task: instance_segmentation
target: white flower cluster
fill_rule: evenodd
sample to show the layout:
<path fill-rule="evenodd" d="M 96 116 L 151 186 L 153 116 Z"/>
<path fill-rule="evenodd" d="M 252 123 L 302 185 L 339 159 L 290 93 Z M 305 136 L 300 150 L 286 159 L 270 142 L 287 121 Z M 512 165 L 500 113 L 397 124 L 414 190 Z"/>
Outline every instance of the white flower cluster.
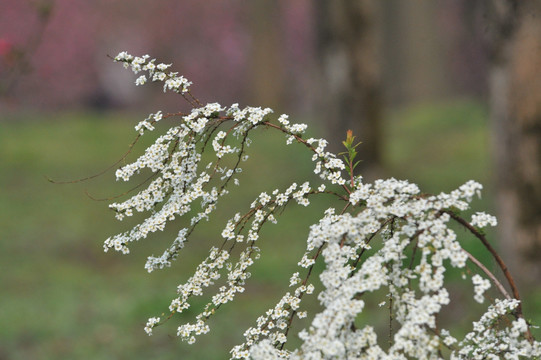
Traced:
<path fill-rule="evenodd" d="M 238 243 L 248 242 L 250 245 L 239 255 L 239 261 L 235 264 L 225 262 L 229 257 L 227 250 L 221 250 L 221 256 L 217 256 L 217 249 L 213 250 L 210 255 L 198 268 L 195 274 L 184 284 L 178 287 L 180 296 L 171 302 L 170 311 L 175 312 L 181 312 L 190 306 L 188 300 L 193 295 L 202 295 L 204 287 L 208 287 L 221 277 L 219 270 L 225 267 L 228 271 L 226 285 L 219 287 L 217 293 L 212 296 L 212 301 L 207 304 L 204 311 L 196 316 L 197 322 L 193 324 L 186 324 L 179 327 L 178 335 L 192 344 L 195 340 L 195 336 L 207 333 L 209 329 L 206 324 L 207 319 L 222 305 L 233 300 L 236 294 L 244 292 L 245 281 L 251 274 L 247 270 L 259 256 L 259 249 L 253 244 L 258 240 L 260 227 L 268 221 L 276 224 L 276 219 L 273 214 L 279 207 L 283 207 L 292 199 L 305 206 L 308 202 L 307 195 L 311 193 L 311 188 L 307 182 L 299 187 L 295 182 L 283 192 L 276 190 L 272 191 L 272 196 L 264 192 L 252 203 L 250 212 L 244 218 L 238 213 L 228 221 L 222 232 L 222 236 L 226 241 L 235 240 L 229 249 L 231 249 Z M 313 285 L 300 285 L 295 292 L 295 296 L 287 295 L 277 307 L 274 312 L 274 322 L 278 321 L 278 316 L 287 317 L 291 312 L 285 310 L 285 306 L 294 311 L 298 308 L 301 294 L 305 293 L 311 294 L 314 289 Z M 275 328 L 279 329 L 272 335 L 273 339 L 285 339 L 284 331 L 286 322 L 283 318 Z M 303 312 L 299 312 L 299 318 L 307 315 Z M 264 335 L 272 336 L 268 331 L 262 331 Z M 253 337 L 259 334 L 248 331 Z M 242 233 L 242 229 L 247 229 L 247 233 Z M 250 219 L 252 219 L 250 226 L 247 226 Z M 253 338 L 249 343 L 256 343 Z M 275 327 L 271 322 L 270 329 Z"/>
<path fill-rule="evenodd" d="M 250 129 L 255 127 L 263 122 L 267 117 L 269 115 L 273 113 L 273 110 L 269 108 L 253 107 L 248 106 L 243 109 L 240 109 L 238 104 L 236 103 L 229 107 L 226 112 L 226 115 L 232 118 L 237 124 L 237 125 L 234 131 L 235 136 L 241 135 L 245 133 Z"/>
<path fill-rule="evenodd" d="M 249 353 L 259 350 L 253 350 L 258 348 L 261 343 L 266 344 L 283 345 L 287 340 L 285 332 L 288 327 L 289 319 L 296 313 L 299 318 L 305 317 L 306 313 L 298 310 L 300 305 L 303 294 L 312 294 L 314 290 L 314 286 L 310 283 L 308 286 L 304 285 L 298 286 L 293 295 L 288 292 L 283 296 L 273 309 L 269 309 L 265 314 L 257 319 L 257 325 L 246 330 L 244 334 L 245 338 L 245 342 L 234 347 L 231 351 L 232 359 L 245 359 L 255 355 Z M 270 351 L 275 356 L 282 358 L 288 356 L 288 352 L 277 349 L 274 346 L 272 351 L 268 349 L 262 352 L 261 356 Z"/>
<path fill-rule="evenodd" d="M 288 134 L 286 143 L 289 145 L 296 139 L 295 135 L 302 136 L 307 128 L 307 124 L 295 123 L 290 123 L 288 114 L 283 114 L 276 120 L 281 124 L 282 128 L 286 130 Z"/>
<path fill-rule="evenodd" d="M 203 107 L 199 108 L 192 109 L 191 113 L 183 117 L 183 121 L 182 126 L 186 131 L 197 133 L 195 134 L 200 134 L 204 131 L 211 120 L 212 119 L 218 116 L 219 112 L 223 111 L 226 109 L 217 103 L 210 103 Z"/>
<path fill-rule="evenodd" d="M 511 326 L 498 326 L 504 316 L 516 309 L 520 302 L 516 299 L 506 300 L 501 300 L 497 299 L 494 304 L 489 307 L 487 312 L 483 314 L 479 321 L 473 323 L 473 331 L 467 334 L 459 344 L 461 350 L 455 351 L 451 354 L 451 360 L 473 359 L 471 360 L 492 359 L 538 359 L 541 355 L 541 343 L 537 341 L 530 342 L 524 337 L 529 328 L 524 319 L 519 318 L 512 322 Z"/>
<path fill-rule="evenodd" d="M 177 289 L 178 297 L 172 300 L 169 309 L 172 312 L 181 312 L 190 307 L 188 300 L 192 295 L 201 296 L 204 288 L 208 287 L 221 277 L 220 270 L 226 266 L 226 263 L 230 256 L 228 251 L 212 248 L 209 255 L 197 268 L 193 276 L 189 278 L 187 282 L 178 286 Z"/>
<path fill-rule="evenodd" d="M 226 154 L 230 153 L 234 153 L 238 151 L 238 149 L 229 145 L 224 145 L 223 142 L 226 136 L 226 134 L 224 131 L 220 131 L 215 137 L 212 143 L 215 152 L 217 157 L 221 158 Z"/>
<path fill-rule="evenodd" d="M 298 265 L 309 268 L 314 262 L 313 250 L 320 248 L 326 267 L 319 277 L 325 289 L 317 296 L 324 310 L 315 315 L 309 328 L 302 331 L 299 335 L 303 343 L 300 348 L 285 352 L 275 338 L 265 337 L 261 331 L 256 333 L 257 337 L 247 338 L 252 341 L 260 337 L 258 342 L 249 347 L 250 341 L 232 349 L 232 359 L 265 359 L 270 358 L 303 359 L 376 359 L 439 358 L 440 346 L 452 347 L 457 341 L 446 328 L 437 330 L 436 316 L 450 301 L 449 293 L 444 286 L 446 262 L 455 267 L 461 268 L 465 266 L 467 257 L 457 240 L 454 231 L 447 226 L 450 217 L 445 211 L 450 208 L 467 209 L 472 195 L 478 192 L 481 186 L 474 182 L 469 182 L 449 194 L 441 194 L 437 196 L 419 196 L 418 187 L 405 181 L 388 179 L 369 184 L 358 183 L 357 189 L 351 193 L 352 204 L 364 204 L 355 216 L 348 213 L 338 214 L 330 208 L 317 225 L 313 225 L 307 243 L 307 251 Z M 385 351 L 378 343 L 374 329 L 369 325 L 355 329 L 355 320 L 365 307 L 365 302 L 359 296 L 382 289 L 384 287 L 391 298 L 394 317 L 401 326 L 395 330 L 391 347 Z M 370 242 L 378 232 L 382 234 L 383 245 L 363 262 L 358 262 L 360 256 L 372 246 Z M 490 287 L 489 281 L 475 274 L 472 279 L 475 285 L 476 301 L 483 300 L 483 292 Z M 419 255 L 414 267 L 403 266 L 406 259 L 406 248 L 415 242 Z M 525 327 L 522 332 L 515 331 L 517 348 L 528 343 L 524 338 Z M 540 343 L 535 343 L 520 354 L 526 358 L 535 354 Z M 495 320 L 502 313 L 495 313 L 492 306 L 485 316 Z M 410 287 L 413 280 L 419 283 L 417 292 Z M 473 346 L 477 350 L 488 348 L 492 341 L 485 346 Z M 298 282 L 299 274 L 295 274 L 290 283 Z M 469 336 L 466 341 L 473 341 L 474 336 Z M 462 353 L 467 354 L 471 352 L 469 348 Z M 518 324 L 523 324 L 522 319 L 518 319 Z M 513 325 L 511 331 L 519 325 Z"/>
<path fill-rule="evenodd" d="M 160 322 L 160 318 L 158 317 L 151 317 L 153 318 L 149 318 L 144 329 L 145 331 L 149 336 L 152 335 L 152 331 L 155 326 Z"/>
<path fill-rule="evenodd" d="M 174 313 L 179 313 L 190 307 L 189 298 L 192 296 L 201 296 L 205 288 L 213 284 L 221 278 L 220 271 L 225 267 L 228 271 L 226 285 L 220 287 L 217 293 L 212 297 L 212 301 L 208 303 L 203 311 L 196 316 L 196 321 L 194 324 L 188 323 L 178 326 L 177 335 L 193 344 L 196 340 L 196 336 L 208 333 L 210 329 L 206 322 L 215 312 L 219 307 L 233 300 L 236 294 L 244 292 L 245 280 L 251 275 L 247 270 L 253 263 L 252 254 L 257 259 L 259 256 L 257 247 L 252 246 L 241 252 L 238 262 L 234 265 L 227 261 L 230 257 L 229 252 L 225 250 L 221 250 L 213 248 L 210 255 L 204 262 L 200 264 L 196 272 L 185 284 L 179 285 L 177 291 L 180 295 L 172 301 L 169 310 Z"/>
<path fill-rule="evenodd" d="M 148 187 L 124 202 L 111 204 L 110 208 L 116 211 L 116 217 L 120 220 L 127 216 L 132 216 L 134 211 L 140 212 L 151 211 L 152 215 L 128 232 L 117 235 L 106 240 L 104 246 L 105 251 L 112 248 L 125 254 L 129 253 L 128 243 L 145 238 L 152 232 L 164 230 L 167 222 L 184 215 L 190 211 L 195 200 L 200 199 L 204 208 L 191 219 L 192 227 L 202 219 L 206 219 L 215 208 L 218 197 L 228 192 L 223 185 L 220 192 L 215 186 L 208 190 L 203 190 L 213 177 L 205 171 L 198 173 L 198 166 L 201 160 L 201 149 L 198 149 L 198 142 L 209 135 L 203 133 L 219 116 L 222 111 L 228 117 L 232 117 L 235 124 L 232 128 L 237 136 L 243 133 L 239 131 L 247 122 L 252 127 L 257 126 L 272 110 L 253 107 L 239 109 L 237 104 L 228 109 L 216 103 L 211 103 L 202 107 L 193 109 L 190 113 L 184 116 L 180 125 L 170 128 L 165 135 L 160 136 L 135 162 L 125 165 L 116 171 L 117 180 L 127 181 L 146 168 L 158 176 Z M 170 260 L 175 259 L 185 239 L 180 237 L 159 257 L 150 256 L 145 268 L 150 272 L 170 265 Z M 224 144 L 227 135 L 225 131 L 219 131 L 211 141 L 218 161 L 227 154 L 239 153 L 239 148 Z M 214 167 L 214 172 L 222 175 L 220 179 L 226 183 L 242 170 L 238 165 L 234 169 L 218 166 L 217 162 Z M 151 115 L 136 127 L 136 131 L 153 130 L 152 124 L 163 117 L 161 111 Z M 235 183 L 238 184 L 238 179 L 234 178 Z M 212 167 L 210 162 L 206 168 Z M 250 127 L 245 127 L 245 132 Z"/>
<path fill-rule="evenodd" d="M 314 170 L 314 173 L 319 175 L 321 179 L 330 181 L 333 184 L 344 185 L 346 181 L 342 173 L 345 168 L 344 162 L 333 153 L 325 151 L 325 149 L 328 143 L 325 139 L 320 139 L 310 138 L 305 141 L 311 145 L 317 143 L 317 147 L 313 148 L 314 153 L 311 160 L 316 162 L 316 166 Z"/>
<path fill-rule="evenodd" d="M 488 225 L 493 226 L 497 226 L 497 220 L 494 216 L 487 214 L 483 212 L 477 212 L 476 214 L 472 215 L 471 225 L 476 226 L 480 228 L 484 228 Z"/>
<path fill-rule="evenodd" d="M 133 56 L 124 51 L 119 53 L 114 59 L 114 61 L 121 62 L 123 63 L 125 68 L 130 68 L 136 74 L 144 71 L 148 73 L 148 79 L 146 75 L 140 75 L 136 81 L 136 85 L 144 85 L 149 79 L 152 81 L 164 81 L 163 91 L 170 90 L 179 93 L 184 93 L 188 91 L 190 86 L 192 83 L 182 76 L 178 76 L 178 73 L 174 72 L 166 72 L 169 67 L 171 67 L 171 64 L 165 64 L 161 63 L 157 65 L 155 63 L 156 59 L 148 60 L 150 55 L 146 55 L 139 57 Z"/>
<path fill-rule="evenodd" d="M 150 114 L 146 119 L 140 122 L 139 123 L 139 124 L 135 126 L 135 130 L 138 132 L 142 135 L 144 134 L 145 130 L 152 131 L 155 129 L 153 125 L 155 123 L 159 121 L 163 118 L 163 115 L 161 111 L 158 111 L 158 112 L 154 114 Z"/>
<path fill-rule="evenodd" d="M 448 347 L 452 359 L 528 359 L 541 356 L 541 344 L 529 338 L 529 328 L 517 310 L 518 300 L 496 300 L 474 325 L 473 331 L 460 342 L 447 329 L 438 327 L 435 317 L 451 302 L 444 277 L 449 267 L 464 268 L 470 255 L 463 250 L 449 222 L 454 219 L 474 233 L 473 227 L 496 226 L 496 218 L 484 213 L 476 213 L 469 224 L 455 214 L 469 208 L 473 195 L 479 195 L 483 186 L 471 180 L 449 194 L 423 195 L 415 184 L 392 178 L 365 184 L 360 176 L 348 181 L 346 164 L 334 154 L 325 150 L 327 143 L 325 139 L 303 138 L 307 125 L 291 123 L 287 115 L 282 115 L 273 123 L 270 108 L 229 106 L 212 103 L 191 110 L 188 114 L 180 115 L 180 121 L 160 136 L 132 163 L 123 166 L 115 172 L 117 180 L 127 181 L 146 170 L 151 176 L 136 187 L 148 183 L 147 187 L 124 201 L 110 205 L 119 221 L 138 212 L 148 212 L 148 217 L 128 231 L 106 239 L 103 248 L 129 253 L 128 244 L 146 238 L 150 233 L 163 230 L 168 223 L 179 217 L 190 216 L 173 242 L 160 256 L 149 256 L 144 268 L 149 272 L 169 267 L 200 222 L 212 214 L 230 182 L 238 185 L 239 163 L 247 160 L 246 148 L 250 145 L 249 132 L 259 127 L 267 127 L 286 134 L 286 143 L 301 142 L 313 155 L 314 171 L 324 182 L 315 189 L 307 182 L 300 185 L 294 183 L 285 189 L 259 193 L 245 214 L 236 213 L 221 231 L 221 245 L 212 247 L 209 254 L 185 283 L 178 285 L 177 294 L 168 307 L 171 314 L 186 312 L 193 296 L 203 296 L 212 286 L 215 290 L 204 308 L 194 319 L 179 326 L 176 335 L 190 343 L 211 330 L 207 321 L 222 306 L 244 291 L 250 268 L 260 255 L 256 243 L 265 222 L 277 223 L 277 217 L 290 202 L 310 206 L 309 197 L 322 193 L 333 194 L 346 204 L 341 213 L 330 207 L 317 223 L 311 226 L 305 249 L 298 263 L 301 269 L 290 277 L 289 285 L 295 291 L 285 293 L 274 307 L 258 318 L 255 325 L 244 332 L 245 341 L 231 350 L 231 359 L 440 359 L 442 347 Z M 165 82 L 164 88 L 183 94 L 188 91 L 189 81 L 175 73 L 165 73 L 171 65 L 157 64 L 147 56 L 135 57 L 124 52 L 114 58 L 136 73 L 147 72 L 135 81 L 139 86 L 149 79 Z M 303 343 L 296 349 L 285 349 L 292 321 L 309 315 L 300 307 L 303 297 L 316 291 L 309 278 L 317 261 L 325 265 L 319 276 L 323 288 L 316 296 L 323 310 L 313 315 L 310 325 L 298 334 Z M 370 296 L 386 295 L 374 303 L 387 304 L 395 323 L 388 346 L 382 346 L 374 328 L 369 324 L 358 325 L 357 321 L 369 302 Z M 478 274 L 471 276 L 474 287 L 474 299 L 481 304 L 491 284 L 489 280 Z M 151 131 L 165 115 L 158 111 L 136 125 L 136 132 Z M 149 335 L 160 322 L 160 317 L 150 317 L 144 329 Z M 512 312 L 516 316 L 514 321 L 502 321 Z M 201 156 L 209 148 L 212 155 Z"/>
<path fill-rule="evenodd" d="M 476 273 L 473 277 L 472 275 L 472 281 L 474 285 L 474 298 L 478 303 L 482 303 L 484 302 L 484 298 L 483 293 L 491 287 L 490 281 L 488 279 L 484 279 L 484 278 L 477 274 Z"/>

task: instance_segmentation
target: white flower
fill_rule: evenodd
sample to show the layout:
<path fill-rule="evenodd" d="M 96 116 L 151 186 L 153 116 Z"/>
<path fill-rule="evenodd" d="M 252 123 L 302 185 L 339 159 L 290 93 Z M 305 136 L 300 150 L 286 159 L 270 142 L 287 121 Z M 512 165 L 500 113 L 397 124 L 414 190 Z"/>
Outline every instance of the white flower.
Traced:
<path fill-rule="evenodd" d="M 494 216 L 487 214 L 483 212 L 477 212 L 476 214 L 472 215 L 471 225 L 476 226 L 480 228 L 484 228 L 488 225 L 492 226 L 496 226 L 497 224 L 497 220 Z"/>
<path fill-rule="evenodd" d="M 485 291 L 489 289 L 491 285 L 489 280 L 482 278 L 480 275 L 476 274 L 472 277 L 472 281 L 474 285 L 474 293 L 475 291 L 474 299 L 479 303 L 483 303 L 484 301 L 484 297 L 483 295 Z"/>
<path fill-rule="evenodd" d="M 136 83 L 136 85 L 142 85 L 146 83 L 147 81 L 147 79 L 145 75 L 141 75 L 141 76 L 137 78 Z"/>
<path fill-rule="evenodd" d="M 152 335 L 152 331 L 155 326 L 159 323 L 160 319 L 159 317 L 151 317 L 153 318 L 149 318 L 144 329 L 145 331 L 149 336 Z"/>

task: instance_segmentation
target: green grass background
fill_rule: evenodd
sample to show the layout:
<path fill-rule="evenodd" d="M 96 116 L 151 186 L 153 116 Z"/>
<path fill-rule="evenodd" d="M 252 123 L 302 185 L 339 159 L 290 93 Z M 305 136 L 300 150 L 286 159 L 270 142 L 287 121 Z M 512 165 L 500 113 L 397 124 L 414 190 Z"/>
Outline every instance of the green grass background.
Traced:
<path fill-rule="evenodd" d="M 312 178 L 310 158 L 298 145 L 286 146 L 283 135 L 264 130 L 254 137 L 249 161 L 245 163 L 241 186 L 221 202 L 215 221 L 202 226 L 172 268 L 149 274 L 143 269 L 146 256 L 160 253 L 175 237 L 175 226 L 133 245 L 131 254 L 103 253 L 102 242 L 109 236 L 129 228 L 130 222 L 117 222 L 104 201 L 94 201 L 85 195 L 85 191 L 96 197 L 106 197 L 126 191 L 131 185 L 115 182 L 113 171 L 83 183 L 61 185 L 48 183 L 45 176 L 60 180 L 69 180 L 94 174 L 111 164 L 125 152 L 135 135 L 132 127 L 143 117 L 119 114 L 63 113 L 10 115 L 0 119 L 0 331 L 0 359 L 204 359 L 227 358 L 227 352 L 232 345 L 242 342 L 242 332 L 279 299 L 302 252 L 309 225 L 317 221 L 328 204 L 323 199 L 307 209 L 292 205 L 276 225 L 268 224 L 260 242 L 263 258 L 254 266 L 253 275 L 245 293 L 223 308 L 211 322 L 212 332 L 191 346 L 181 342 L 175 335 L 179 320 L 177 316 L 149 337 L 142 331 L 147 318 L 163 313 L 174 296 L 176 285 L 186 280 L 212 244 L 216 244 L 221 227 L 234 212 L 244 210 L 259 192 L 287 187 L 293 179 L 299 183 Z M 393 112 L 385 124 L 385 175 L 417 182 L 425 192 L 449 191 L 472 178 L 486 185 L 485 196 L 473 204 L 477 210 L 492 210 L 490 179 L 491 175 L 487 113 L 479 104 L 464 101 L 444 104 L 420 106 Z M 541 302 L 535 291 L 528 291 L 525 309 L 527 316 L 540 319 L 535 309 Z M 308 322 L 300 322 L 296 329 L 306 326 Z M 474 246 L 471 251 L 480 254 L 480 249 Z M 194 299 L 202 304 L 207 299 Z M 144 140 L 137 149 L 143 150 Z M 358 151 L 362 159 L 362 144 Z"/>

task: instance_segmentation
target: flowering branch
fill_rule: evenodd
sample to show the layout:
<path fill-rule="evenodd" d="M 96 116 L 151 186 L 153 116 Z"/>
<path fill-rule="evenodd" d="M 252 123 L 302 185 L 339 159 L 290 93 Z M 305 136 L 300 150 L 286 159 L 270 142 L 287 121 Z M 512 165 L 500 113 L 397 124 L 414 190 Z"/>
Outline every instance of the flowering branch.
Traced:
<path fill-rule="evenodd" d="M 244 213 L 236 212 L 227 222 L 219 235 L 220 245 L 211 247 L 208 257 L 199 264 L 190 278 L 177 286 L 177 296 L 171 300 L 167 320 L 190 309 L 192 296 L 208 296 L 208 303 L 191 322 L 183 322 L 177 329 L 177 336 L 190 343 L 210 331 L 208 320 L 246 288 L 251 266 L 259 257 L 260 231 L 267 222 L 276 223 L 291 202 L 310 207 L 312 197 L 330 193 L 346 203 L 340 211 L 328 208 L 318 222 L 311 226 L 305 249 L 297 264 L 306 274 L 302 281 L 298 271 L 291 275 L 288 291 L 244 333 L 245 341 L 231 349 L 231 359 L 411 359 L 442 358 L 442 347 L 450 350 L 452 359 L 516 358 L 533 359 L 541 357 L 541 344 L 533 339 L 528 324 L 524 321 L 517 288 L 503 261 L 476 227 L 495 225 L 496 219 L 484 213 L 475 214 L 470 223 L 454 212 L 469 209 L 473 195 L 480 193 L 482 186 L 472 180 L 448 194 L 430 195 L 421 193 L 416 184 L 391 178 L 368 183 L 354 174 L 357 152 L 352 132 L 348 131 L 344 145 L 343 161 L 336 155 L 326 150 L 327 140 L 304 137 L 307 125 L 291 123 L 287 115 L 273 117 L 271 108 L 241 107 L 237 104 L 226 107 L 216 103 L 204 105 L 190 93 L 191 82 L 169 69 L 171 65 L 157 62 L 148 56 L 136 57 L 123 52 L 113 59 L 138 74 L 136 85 L 161 81 L 164 90 L 181 94 L 192 107 L 190 113 L 178 113 L 179 120 L 134 162 L 116 170 L 116 180 L 129 181 L 134 174 L 149 170 L 152 175 L 135 189 L 148 182 L 148 187 L 123 202 L 109 205 L 120 221 L 135 212 L 148 213 L 148 217 L 131 230 L 108 238 L 104 244 L 105 251 L 112 249 L 127 254 L 131 244 L 165 228 L 174 218 L 187 217 L 190 225 L 179 230 L 177 237 L 161 256 L 149 256 L 145 265 L 148 273 L 171 266 L 197 226 L 210 217 L 231 186 L 240 186 L 241 163 L 248 160 L 249 134 L 261 127 L 286 134 L 286 144 L 301 143 L 312 155 L 314 170 L 322 182 L 317 185 L 292 183 L 289 187 L 259 194 Z M 468 259 L 475 263 L 493 282 L 506 299 L 492 301 L 468 334 L 460 341 L 438 323 L 438 316 L 451 301 L 446 285 L 446 273 L 453 268 L 464 268 Z M 451 220 L 458 222 L 476 236 L 497 261 L 513 291 L 513 299 L 481 262 L 463 249 L 457 235 L 449 226 Z M 378 335 L 371 324 L 355 324 L 369 300 L 381 294 L 382 289 L 388 300 L 389 323 L 388 342 L 384 349 L 378 341 Z M 310 282 L 317 262 L 324 266 L 318 276 L 323 288 L 316 294 L 322 310 L 311 315 L 311 324 L 297 335 L 303 341 L 297 349 L 286 347 L 294 319 L 308 317 L 302 303 L 305 295 L 315 293 L 315 286 Z M 478 273 L 470 277 L 474 288 L 473 300 L 482 303 L 489 297 L 484 295 L 492 283 Z M 150 115 L 135 127 L 139 137 L 154 129 L 154 124 L 164 118 L 160 112 Z M 150 336 L 155 327 L 163 323 L 159 317 L 150 317 L 144 329 Z M 517 316 L 501 326 L 511 313 Z M 214 284 L 215 293 L 207 294 Z"/>
<path fill-rule="evenodd" d="M 522 304 L 520 301 L 520 297 L 518 289 L 514 280 L 503 260 L 496 251 L 490 244 L 484 235 L 478 231 L 475 227 L 462 218 L 461 218 L 452 212 L 448 211 L 446 212 L 456 221 L 462 225 L 466 228 L 475 236 L 480 240 L 485 247 L 491 254 L 504 274 L 505 278 L 507 279 L 508 283 L 512 290 L 514 299 L 519 300 L 519 302 L 515 310 L 515 312 L 518 318 L 524 318 L 522 308 Z M 527 330 L 527 337 L 529 342 L 533 343 L 534 339 L 529 328 Z"/>

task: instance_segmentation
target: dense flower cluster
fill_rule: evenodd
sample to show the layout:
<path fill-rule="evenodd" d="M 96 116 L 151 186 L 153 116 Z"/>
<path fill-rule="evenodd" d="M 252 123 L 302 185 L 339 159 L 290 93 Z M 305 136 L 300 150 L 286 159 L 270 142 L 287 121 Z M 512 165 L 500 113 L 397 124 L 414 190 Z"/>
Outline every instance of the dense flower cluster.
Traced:
<path fill-rule="evenodd" d="M 147 75 L 140 75 L 136 81 L 136 85 L 144 85 L 148 80 L 155 81 L 164 81 L 163 90 L 165 91 L 170 90 L 179 93 L 183 93 L 187 92 L 191 83 L 182 76 L 176 76 L 179 74 L 175 72 L 166 72 L 171 66 L 171 64 L 160 63 L 156 66 L 155 59 L 148 61 L 149 56 L 145 55 L 141 57 L 135 57 L 125 52 L 120 52 L 114 59 L 114 61 L 123 62 L 125 68 L 130 68 L 136 74 L 146 71 Z"/>
<path fill-rule="evenodd" d="M 473 331 L 467 334 L 459 344 L 461 350 L 453 352 L 451 359 L 471 359 L 475 360 L 488 359 L 498 359 L 502 358 L 507 359 L 533 359 L 541 356 L 541 343 L 536 341 L 530 342 L 523 337 L 528 332 L 528 326 L 526 322 L 522 317 L 512 322 L 511 326 L 498 326 L 504 316 L 517 308 L 519 301 L 515 299 L 509 300 L 497 300 L 490 306 L 485 314 L 483 314 L 479 321 L 473 323 Z"/>
<path fill-rule="evenodd" d="M 541 344 L 531 338 L 528 325 L 521 315 L 519 299 L 491 300 L 486 312 L 462 340 L 452 337 L 451 330 L 438 325 L 438 315 L 451 301 L 446 285 L 446 274 L 450 268 L 465 269 L 470 258 L 475 266 L 481 263 L 463 249 L 450 223 L 456 220 L 490 247 L 477 228 L 496 225 L 496 218 L 484 213 L 476 213 L 469 224 L 456 214 L 468 209 L 474 196 L 480 194 L 482 186 L 472 180 L 448 194 L 424 195 L 415 184 L 393 178 L 366 183 L 360 176 L 347 180 L 348 165 L 332 153 L 325 150 L 327 143 L 324 139 L 304 138 L 307 125 L 291 123 L 286 114 L 272 120 L 272 110 L 255 107 L 224 106 L 214 103 L 194 107 L 189 114 L 175 115 L 151 114 L 134 128 L 140 134 L 154 130 L 154 124 L 166 116 L 180 116 L 178 123 L 157 139 L 137 160 L 118 169 L 116 179 L 127 181 L 147 168 L 151 174 L 148 186 L 124 202 L 110 204 L 119 220 L 139 212 L 149 213 L 148 217 L 131 230 L 106 239 L 104 248 L 128 253 L 130 243 L 147 237 L 150 233 L 163 230 L 168 222 L 183 216 L 190 216 L 189 226 L 180 229 L 177 237 L 161 256 L 150 256 L 145 266 L 149 272 L 170 266 L 197 225 L 211 215 L 229 185 L 239 183 L 240 163 L 248 158 L 246 148 L 250 141 L 248 134 L 259 126 L 274 129 L 286 134 L 286 144 L 300 143 L 313 154 L 314 171 L 323 182 L 315 188 L 309 182 L 259 194 L 245 213 L 236 213 L 221 230 L 221 245 L 211 248 L 209 254 L 185 283 L 178 285 L 177 294 L 168 307 L 171 315 L 189 310 L 192 296 L 204 296 L 211 286 L 216 289 L 203 310 L 190 322 L 179 325 L 177 335 L 190 343 L 211 330 L 207 321 L 222 306 L 244 291 L 250 267 L 259 257 L 260 230 L 266 222 L 276 223 L 278 215 L 291 201 L 309 207 L 311 197 L 323 193 L 332 194 L 347 204 L 341 211 L 330 207 L 312 228 L 306 241 L 306 250 L 298 262 L 299 268 L 290 278 L 290 290 L 251 327 L 244 332 L 245 341 L 231 350 L 231 359 L 440 359 L 445 354 L 452 359 L 528 359 L 541 357 Z M 164 88 L 183 94 L 191 83 L 175 72 L 165 73 L 171 65 L 157 64 L 147 56 L 135 57 L 123 52 L 115 58 L 136 73 L 146 72 L 151 80 L 164 82 Z M 388 304 L 387 310 L 394 324 L 387 339 L 382 340 L 372 324 L 358 324 L 359 316 L 367 307 L 371 295 L 385 294 L 375 303 Z M 285 348 L 293 319 L 308 317 L 308 312 L 301 307 L 303 296 L 316 293 L 322 310 L 312 316 L 310 325 L 298 334 L 303 343 L 296 349 Z M 467 271 L 474 286 L 474 300 L 482 304 L 492 281 L 501 289 L 501 284 L 483 266 L 477 272 Z M 323 288 L 318 292 L 310 278 L 315 262 L 322 262 L 325 269 L 318 275 Z M 150 317 L 144 329 L 149 335 L 160 322 L 160 318 Z M 138 86 L 147 82 L 146 74 L 136 80 Z M 208 149 L 213 150 L 213 156 L 201 156 Z M 507 319 L 512 313 L 514 320 Z"/>
<path fill-rule="evenodd" d="M 493 216 L 482 212 L 478 212 L 472 216 L 471 224 L 474 226 L 478 226 L 480 228 L 486 227 L 488 225 L 492 226 L 496 226 L 497 224 L 497 219 Z"/>

